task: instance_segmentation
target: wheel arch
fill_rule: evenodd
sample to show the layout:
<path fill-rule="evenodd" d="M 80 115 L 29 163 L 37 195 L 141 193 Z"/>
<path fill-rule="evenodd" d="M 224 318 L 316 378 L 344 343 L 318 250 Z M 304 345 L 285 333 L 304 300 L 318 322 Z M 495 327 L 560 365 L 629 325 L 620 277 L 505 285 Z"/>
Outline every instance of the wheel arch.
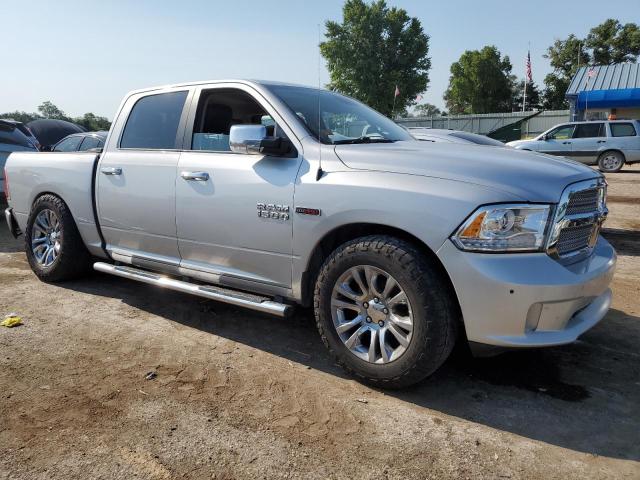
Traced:
<path fill-rule="evenodd" d="M 30 211 L 27 213 L 30 213 L 33 208 L 33 207 L 38 200 L 42 197 L 46 195 L 50 195 L 54 196 L 58 198 L 69 208 L 68 204 L 60 194 L 54 191 L 50 190 L 44 190 L 34 195 L 31 202 L 30 207 Z"/>
<path fill-rule="evenodd" d="M 598 160 L 605 154 L 609 152 L 614 152 L 620 154 L 622 157 L 624 162 L 626 163 L 626 156 L 623 151 L 617 148 L 606 148 L 604 149 L 598 153 Z"/>
<path fill-rule="evenodd" d="M 320 269 L 325 259 L 339 246 L 351 240 L 368 235 L 387 235 L 395 237 L 410 243 L 422 253 L 429 257 L 447 283 L 456 307 L 460 310 L 457 294 L 450 277 L 444 266 L 433 250 L 424 242 L 414 235 L 400 228 L 382 224 L 362 222 L 340 225 L 328 232 L 317 242 L 310 256 L 305 270 L 302 275 L 302 281 L 301 302 L 303 306 L 310 306 L 312 302 L 314 287 Z M 462 323 L 461 313 L 460 322 Z"/>

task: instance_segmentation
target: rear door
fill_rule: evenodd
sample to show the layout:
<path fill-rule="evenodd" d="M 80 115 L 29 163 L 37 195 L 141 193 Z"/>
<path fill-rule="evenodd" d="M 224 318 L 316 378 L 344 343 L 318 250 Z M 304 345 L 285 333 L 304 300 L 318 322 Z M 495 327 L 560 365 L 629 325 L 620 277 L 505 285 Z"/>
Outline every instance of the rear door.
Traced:
<path fill-rule="evenodd" d="M 576 125 L 571 142 L 571 158 L 577 161 L 587 164 L 596 164 L 599 153 L 607 143 L 605 122 L 588 122 L 582 123 Z"/>
<path fill-rule="evenodd" d="M 186 89 L 155 92 L 134 95 L 127 100 L 115 124 L 105 152 L 101 158 L 97 174 L 97 195 L 99 219 L 108 249 L 116 260 L 165 270 L 178 267 L 179 261 L 175 220 L 175 179 L 186 118 L 190 90 Z"/>

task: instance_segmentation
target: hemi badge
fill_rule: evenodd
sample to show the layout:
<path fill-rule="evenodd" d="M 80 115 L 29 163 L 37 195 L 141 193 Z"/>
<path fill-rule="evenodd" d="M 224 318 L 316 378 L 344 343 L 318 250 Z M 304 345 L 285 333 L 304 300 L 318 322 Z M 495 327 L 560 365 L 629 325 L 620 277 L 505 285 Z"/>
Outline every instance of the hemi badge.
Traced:
<path fill-rule="evenodd" d="M 319 216 L 321 213 L 320 209 L 301 207 L 296 207 L 295 209 L 296 213 L 306 215 Z"/>

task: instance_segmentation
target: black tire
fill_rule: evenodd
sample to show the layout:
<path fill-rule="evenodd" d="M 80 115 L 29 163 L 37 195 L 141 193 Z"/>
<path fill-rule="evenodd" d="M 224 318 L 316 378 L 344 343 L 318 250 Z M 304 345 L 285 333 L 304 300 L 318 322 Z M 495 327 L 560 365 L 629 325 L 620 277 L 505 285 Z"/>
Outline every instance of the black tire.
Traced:
<path fill-rule="evenodd" d="M 598 167 L 601 172 L 606 173 L 615 173 L 620 171 L 623 167 L 625 163 L 625 157 L 621 152 L 610 150 L 602 153 L 598 158 Z M 617 161 L 613 164 L 616 166 L 611 167 L 612 163 L 611 158 L 615 158 Z"/>
<path fill-rule="evenodd" d="M 446 360 L 454 347 L 458 329 L 459 309 L 450 289 L 448 280 L 443 277 L 433 260 L 405 241 L 387 235 L 375 235 L 355 239 L 340 246 L 327 258 L 321 268 L 316 282 L 314 296 L 314 308 L 317 327 L 324 343 L 337 362 L 348 372 L 363 382 L 386 388 L 401 388 L 418 382 L 436 371 Z M 369 265 L 389 273 L 405 292 L 413 311 L 413 331 L 411 340 L 404 353 L 395 360 L 383 364 L 370 363 L 351 352 L 341 339 L 334 325 L 331 309 L 331 298 L 335 284 L 348 269 L 360 265 Z"/>
<path fill-rule="evenodd" d="M 34 203 L 28 218 L 25 236 L 25 249 L 27 258 L 31 268 L 38 278 L 47 282 L 56 282 L 74 279 L 86 274 L 91 265 L 91 257 L 81 238 L 72 215 L 67 206 L 59 197 L 51 194 L 45 194 L 38 198 Z M 55 213 L 60 223 L 60 248 L 57 256 L 51 265 L 45 266 L 38 262 L 32 249 L 32 240 L 34 233 L 34 223 L 39 213 L 47 209 Z"/>

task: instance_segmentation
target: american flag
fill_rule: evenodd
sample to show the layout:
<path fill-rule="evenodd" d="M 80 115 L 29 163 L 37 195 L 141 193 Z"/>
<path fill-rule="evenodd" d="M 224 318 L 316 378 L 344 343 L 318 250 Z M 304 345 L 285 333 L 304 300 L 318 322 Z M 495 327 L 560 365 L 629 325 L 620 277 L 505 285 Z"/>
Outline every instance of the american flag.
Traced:
<path fill-rule="evenodd" d="M 533 82 L 532 81 L 532 71 L 531 64 L 530 53 L 528 50 L 528 53 L 526 63 L 526 81 L 529 83 Z"/>
<path fill-rule="evenodd" d="M 395 87 L 394 98 L 399 96 L 400 95 L 400 91 L 397 85 Z"/>

